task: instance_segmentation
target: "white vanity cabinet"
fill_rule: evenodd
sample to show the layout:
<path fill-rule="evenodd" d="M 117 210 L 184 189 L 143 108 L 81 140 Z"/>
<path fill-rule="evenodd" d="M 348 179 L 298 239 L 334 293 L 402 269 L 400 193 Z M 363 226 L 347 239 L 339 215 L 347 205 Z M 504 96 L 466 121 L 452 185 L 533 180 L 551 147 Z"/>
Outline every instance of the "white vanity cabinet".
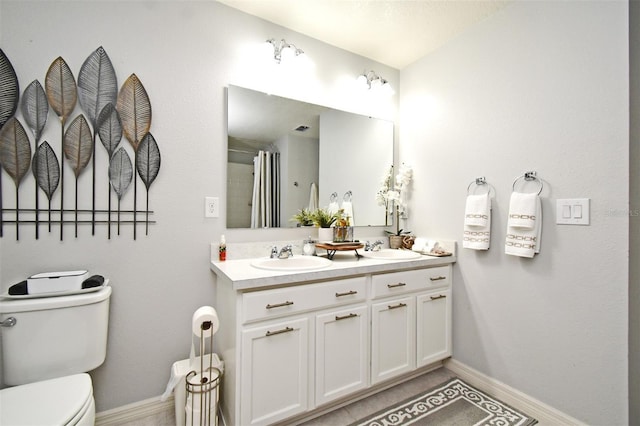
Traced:
<path fill-rule="evenodd" d="M 372 383 L 380 382 L 443 359 L 451 355 L 451 318 L 452 314 L 450 293 L 451 273 L 451 266 L 438 267 L 373 275 L 372 280 L 372 336 L 371 371 Z"/>
<path fill-rule="evenodd" d="M 216 350 L 225 363 L 221 402 L 226 425 L 263 425 L 304 418 L 305 413 L 343 403 L 352 398 L 409 378 L 419 373 L 420 367 L 430 367 L 451 355 L 451 259 L 434 259 L 409 262 L 354 262 L 354 267 L 340 269 L 339 263 L 324 270 L 299 274 L 273 274 L 249 269 L 240 261 L 213 263 L 212 269 L 218 274 L 215 306 L 220 320 L 220 328 L 216 336 Z"/>

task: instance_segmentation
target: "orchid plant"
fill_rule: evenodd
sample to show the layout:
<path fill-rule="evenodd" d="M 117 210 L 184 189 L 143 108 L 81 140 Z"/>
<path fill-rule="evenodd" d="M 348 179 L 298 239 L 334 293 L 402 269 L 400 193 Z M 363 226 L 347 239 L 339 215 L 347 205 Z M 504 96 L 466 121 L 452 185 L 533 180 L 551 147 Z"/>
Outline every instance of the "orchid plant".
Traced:
<path fill-rule="evenodd" d="M 375 196 L 379 205 L 384 206 L 387 213 L 392 202 L 395 207 L 395 219 L 396 230 L 395 235 L 409 234 L 411 231 L 404 231 L 399 227 L 400 217 L 406 213 L 407 203 L 406 199 L 407 195 L 408 187 L 412 179 L 413 172 L 411 167 L 403 162 L 398 173 L 395 177 L 393 188 L 391 187 L 393 172 L 393 165 L 388 169 L 383 178 L 380 189 Z M 388 231 L 389 234 L 394 234 Z"/>

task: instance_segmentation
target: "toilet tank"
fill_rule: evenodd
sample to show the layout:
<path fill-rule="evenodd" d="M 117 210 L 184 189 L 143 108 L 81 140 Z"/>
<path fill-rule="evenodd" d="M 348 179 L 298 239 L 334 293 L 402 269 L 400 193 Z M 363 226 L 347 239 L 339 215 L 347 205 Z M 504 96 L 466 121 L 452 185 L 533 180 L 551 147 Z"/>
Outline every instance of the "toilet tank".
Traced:
<path fill-rule="evenodd" d="M 17 298 L 0 300 L 0 320 L 4 321 L 13 316 L 17 322 L 11 327 L 2 327 L 2 358 L 4 381 L 6 385 L 19 385 L 93 370 L 103 363 L 106 355 L 110 296 L 112 291 L 110 286 L 106 285 L 99 290 L 78 294 L 54 297 L 34 298 Z"/>

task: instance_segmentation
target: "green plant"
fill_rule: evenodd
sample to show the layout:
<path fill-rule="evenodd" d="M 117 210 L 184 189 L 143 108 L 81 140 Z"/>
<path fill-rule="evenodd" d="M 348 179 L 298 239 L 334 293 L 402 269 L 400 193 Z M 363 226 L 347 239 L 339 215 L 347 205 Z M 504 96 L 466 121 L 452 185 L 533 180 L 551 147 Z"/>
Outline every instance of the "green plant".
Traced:
<path fill-rule="evenodd" d="M 299 226 L 310 226 L 314 224 L 313 214 L 314 213 L 305 208 L 299 210 L 298 213 L 294 214 L 290 220 L 293 221 L 298 222 Z"/>
<path fill-rule="evenodd" d="M 344 213 L 345 212 L 341 209 L 334 213 L 331 213 L 328 209 L 319 208 L 311 213 L 312 220 L 314 225 L 321 228 L 328 228 L 339 219 L 341 219 Z"/>

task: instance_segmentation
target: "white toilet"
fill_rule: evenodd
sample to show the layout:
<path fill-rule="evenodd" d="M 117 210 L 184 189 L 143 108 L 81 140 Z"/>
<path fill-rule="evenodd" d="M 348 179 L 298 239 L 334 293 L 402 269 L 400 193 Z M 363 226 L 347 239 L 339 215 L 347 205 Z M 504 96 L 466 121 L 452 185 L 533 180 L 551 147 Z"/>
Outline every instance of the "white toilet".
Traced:
<path fill-rule="evenodd" d="M 2 359 L 4 384 L 11 387 L 0 390 L 0 425 L 14 426 L 85 425 L 95 425 L 95 407 L 91 377 L 85 373 L 98 367 L 105 361 L 111 288 L 106 284 L 100 290 L 64 296 L 36 298 L 16 298 L 0 301 L 0 320 L 2 324 Z"/>

